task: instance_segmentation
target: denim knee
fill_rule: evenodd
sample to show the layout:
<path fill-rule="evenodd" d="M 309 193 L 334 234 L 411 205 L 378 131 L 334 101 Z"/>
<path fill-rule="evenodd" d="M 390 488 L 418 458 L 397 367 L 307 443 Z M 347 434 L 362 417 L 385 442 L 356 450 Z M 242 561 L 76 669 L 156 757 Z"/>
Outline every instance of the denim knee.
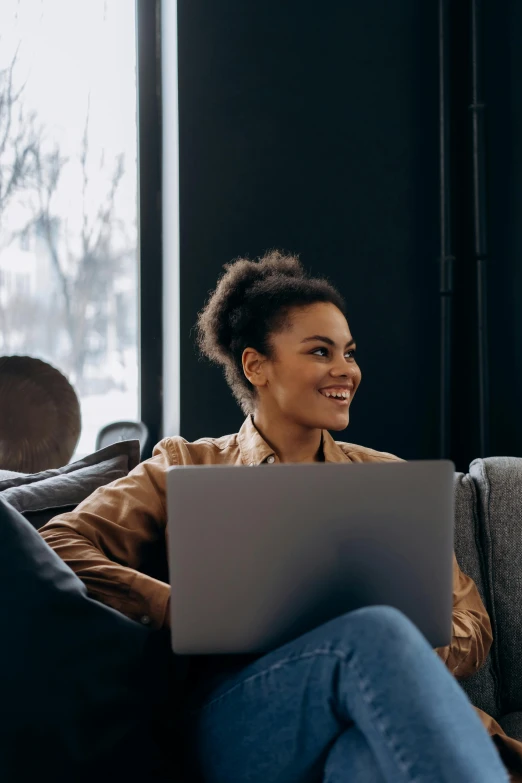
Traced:
<path fill-rule="evenodd" d="M 335 626 L 334 634 L 338 641 L 345 640 L 349 646 L 353 648 L 353 644 L 362 645 L 366 642 L 376 644 L 383 641 L 388 649 L 396 645 L 402 652 L 407 644 L 409 646 L 428 645 L 423 636 L 413 623 L 401 611 L 389 606 L 370 606 L 358 609 L 338 617 L 334 622 Z"/>

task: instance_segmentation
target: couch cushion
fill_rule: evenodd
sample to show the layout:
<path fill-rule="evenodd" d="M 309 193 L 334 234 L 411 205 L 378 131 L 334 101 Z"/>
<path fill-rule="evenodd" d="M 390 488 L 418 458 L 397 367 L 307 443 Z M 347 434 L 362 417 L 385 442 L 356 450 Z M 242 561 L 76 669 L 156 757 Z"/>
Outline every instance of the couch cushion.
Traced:
<path fill-rule="evenodd" d="M 494 632 L 493 656 L 497 669 L 500 673 L 499 686 L 502 710 L 504 714 L 522 710 L 522 669 L 520 664 L 522 654 L 522 459 L 513 457 L 496 457 L 476 460 L 470 465 L 470 473 L 478 489 L 478 503 L 489 596 L 489 610 Z"/>
<path fill-rule="evenodd" d="M 34 474 L 22 474 L 0 475 L 0 496 L 21 513 L 38 529 L 59 513 L 72 510 L 96 489 L 126 475 L 138 464 L 140 457 L 139 440 L 117 442 L 82 459 L 58 469 L 49 470 Z"/>
<path fill-rule="evenodd" d="M 461 570 L 474 580 L 486 608 L 490 612 L 487 578 L 481 545 L 477 501 L 477 491 L 471 476 L 460 473 L 455 473 L 455 552 Z M 501 712 L 498 695 L 498 681 L 491 652 L 479 672 L 460 682 L 473 704 L 483 710 L 496 719 L 500 717 Z"/>
<path fill-rule="evenodd" d="M 0 779 L 12 783 L 41 779 L 57 781 L 112 780 L 149 780 L 160 755 L 146 731 L 147 716 L 161 703 L 165 689 L 165 670 L 161 668 L 161 658 L 155 655 L 153 665 L 147 662 L 148 643 L 158 635 L 88 597 L 85 586 L 24 518 L 0 497 L 0 594 L 11 598 L 0 602 L 0 623 L 4 640 L 0 648 L 0 684 L 3 720 L 0 741 Z M 118 747 L 122 750 L 114 761 L 110 761 L 112 751 Z M 162 683 L 154 680 L 161 671 Z"/>

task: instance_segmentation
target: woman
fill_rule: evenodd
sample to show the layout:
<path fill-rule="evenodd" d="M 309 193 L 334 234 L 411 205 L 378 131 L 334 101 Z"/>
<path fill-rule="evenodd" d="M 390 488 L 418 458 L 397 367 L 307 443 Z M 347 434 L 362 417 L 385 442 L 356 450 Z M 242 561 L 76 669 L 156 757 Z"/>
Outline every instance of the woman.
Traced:
<path fill-rule="evenodd" d="M 261 658 L 232 657 L 194 658 L 191 664 L 187 729 L 193 769 L 204 782 L 304 783 L 310 781 L 365 783 L 381 781 L 494 783 L 508 780 L 498 753 L 464 694 L 449 673 L 462 676 L 476 671 L 485 660 L 491 641 L 490 623 L 473 581 L 461 573 L 454 559 L 454 615 L 452 644 L 435 655 L 417 629 L 401 613 L 388 607 L 372 607 L 345 614 Z M 333 440 L 327 430 L 344 430 L 348 424 L 350 405 L 362 379 L 341 296 L 327 281 L 307 277 L 297 258 L 272 252 L 257 262 L 242 259 L 229 266 L 199 318 L 200 345 L 205 355 L 223 367 L 231 390 L 248 417 L 237 435 L 188 443 L 181 438 L 166 438 L 155 447 L 153 457 L 138 466 L 130 475 L 96 491 L 73 512 L 56 517 L 41 530 L 43 536 L 87 585 L 91 595 L 133 618 L 157 628 L 168 625 L 169 585 L 152 575 L 153 552 L 165 554 L 165 472 L 174 464 L 224 464 L 255 465 L 288 462 L 352 462 L 396 461 L 393 455 Z"/>

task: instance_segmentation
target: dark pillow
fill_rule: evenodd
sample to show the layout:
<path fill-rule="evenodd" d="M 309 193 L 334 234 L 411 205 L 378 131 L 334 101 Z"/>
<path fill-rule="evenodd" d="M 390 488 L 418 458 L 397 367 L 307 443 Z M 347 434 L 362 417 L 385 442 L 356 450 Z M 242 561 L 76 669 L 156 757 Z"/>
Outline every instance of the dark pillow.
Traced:
<path fill-rule="evenodd" d="M 138 439 L 114 443 L 84 458 L 58 469 L 53 469 L 34 474 L 0 473 L 0 496 L 21 513 L 37 530 L 55 516 L 73 509 L 96 489 L 126 475 L 138 464 L 140 457 L 140 448 Z"/>
<path fill-rule="evenodd" d="M 38 779 L 68 782 L 123 780 L 155 780 L 155 768 L 161 764 L 153 733 L 147 731 L 149 717 L 164 700 L 167 690 L 166 647 L 163 643 L 156 649 L 158 634 L 87 596 L 85 586 L 22 516 L 0 498 L 0 624 L 2 628 L 2 644 L 0 648 L 0 691 L 2 695 L 2 729 L 0 733 L 0 780 L 12 783 L 24 783 Z"/>

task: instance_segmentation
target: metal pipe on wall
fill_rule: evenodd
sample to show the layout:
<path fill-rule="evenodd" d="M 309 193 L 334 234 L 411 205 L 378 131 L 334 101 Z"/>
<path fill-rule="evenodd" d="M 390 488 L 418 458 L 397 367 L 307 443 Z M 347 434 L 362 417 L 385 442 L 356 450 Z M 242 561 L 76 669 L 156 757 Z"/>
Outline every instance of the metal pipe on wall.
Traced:
<path fill-rule="evenodd" d="M 439 31 L 439 153 L 440 175 L 440 284 L 439 288 L 440 300 L 440 410 L 439 455 L 441 459 L 450 457 L 451 441 L 451 386 L 453 291 L 453 274 L 454 256 L 452 252 L 450 159 L 450 49 L 449 0 L 439 0 L 438 13 Z"/>
<path fill-rule="evenodd" d="M 483 62 L 482 37 L 482 0 L 471 0 L 471 43 L 472 99 L 469 109 L 471 113 L 472 123 L 473 208 L 474 254 L 476 266 L 477 296 L 477 329 L 479 420 L 480 457 L 489 456 L 490 429 L 489 424 L 489 367 L 487 317 L 487 228 L 485 134 L 485 105 L 482 95 L 482 72 Z"/>

